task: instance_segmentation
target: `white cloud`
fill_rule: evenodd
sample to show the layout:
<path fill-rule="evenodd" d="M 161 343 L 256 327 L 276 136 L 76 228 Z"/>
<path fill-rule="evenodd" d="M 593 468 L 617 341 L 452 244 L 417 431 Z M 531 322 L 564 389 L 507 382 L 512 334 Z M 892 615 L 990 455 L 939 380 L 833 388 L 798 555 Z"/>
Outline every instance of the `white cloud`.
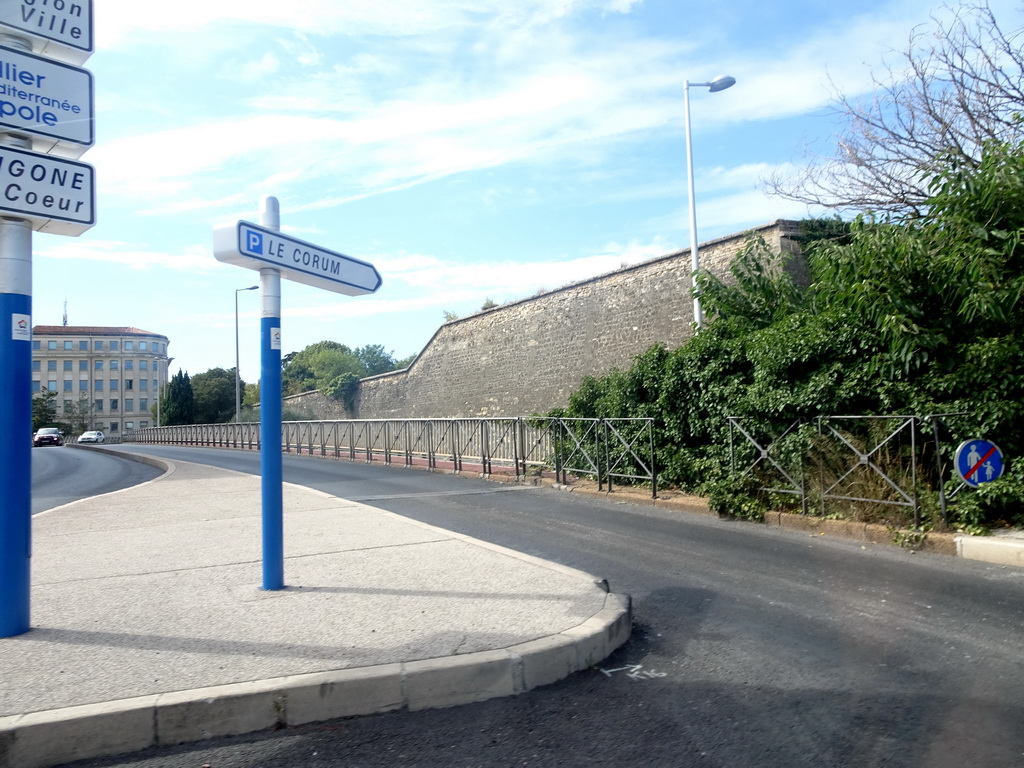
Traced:
<path fill-rule="evenodd" d="M 167 269 L 175 271 L 203 272 L 215 269 L 220 265 L 211 256 L 209 248 L 197 246 L 174 252 L 164 252 L 141 249 L 133 245 L 117 241 L 93 240 L 69 240 L 63 237 L 57 244 L 46 247 L 35 247 L 34 258 L 63 261 L 84 261 L 115 264 L 134 270 Z"/>

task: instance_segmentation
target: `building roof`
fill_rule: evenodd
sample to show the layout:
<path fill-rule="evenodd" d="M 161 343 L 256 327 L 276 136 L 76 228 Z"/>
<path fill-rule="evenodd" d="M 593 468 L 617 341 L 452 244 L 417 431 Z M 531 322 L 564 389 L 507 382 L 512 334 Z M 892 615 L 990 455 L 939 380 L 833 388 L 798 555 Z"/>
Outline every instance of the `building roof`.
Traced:
<path fill-rule="evenodd" d="M 164 335 L 132 327 L 81 326 L 64 325 L 56 326 L 35 325 L 33 329 L 33 335 L 87 335 L 94 336 L 98 335 L 109 336 L 148 336 L 166 339 Z"/>

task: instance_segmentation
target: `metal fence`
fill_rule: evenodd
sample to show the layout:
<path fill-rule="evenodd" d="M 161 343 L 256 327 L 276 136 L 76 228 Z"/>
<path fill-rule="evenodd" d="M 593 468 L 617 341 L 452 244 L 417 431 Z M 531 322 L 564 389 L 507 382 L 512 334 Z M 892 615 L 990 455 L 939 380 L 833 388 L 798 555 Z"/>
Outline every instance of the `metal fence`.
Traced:
<path fill-rule="evenodd" d="M 785 429 L 772 431 L 754 420 L 728 416 L 731 471 L 742 476 L 755 475 L 760 481 L 758 489 L 764 492 L 795 495 L 799 499 L 805 515 L 813 498 L 824 516 L 826 502 L 841 501 L 903 507 L 911 511 L 915 529 L 921 525 L 922 483 L 937 490 L 942 522 L 948 524 L 947 504 L 965 485 L 953 476 L 951 461 L 958 434 L 966 435 L 971 430 L 955 423 L 957 417 L 972 417 L 970 413 L 945 413 L 922 416 L 819 416 L 812 422 L 795 421 Z M 797 434 L 805 424 L 815 426 L 816 441 Z M 818 480 L 812 493 L 808 475 Z"/>
<path fill-rule="evenodd" d="M 567 484 L 570 475 L 596 479 L 600 489 L 612 489 L 613 482 L 649 483 L 655 498 L 657 494 L 657 475 L 654 462 L 654 428 L 652 419 L 576 419 L 539 417 L 527 418 L 404 419 L 324 421 L 289 421 L 282 424 L 281 444 L 283 452 L 341 459 L 427 467 L 431 469 L 513 475 L 519 477 L 553 472 L 557 480 Z M 155 427 L 137 430 L 123 437 L 124 442 L 214 447 L 257 450 L 262 446 L 259 422 Z"/>

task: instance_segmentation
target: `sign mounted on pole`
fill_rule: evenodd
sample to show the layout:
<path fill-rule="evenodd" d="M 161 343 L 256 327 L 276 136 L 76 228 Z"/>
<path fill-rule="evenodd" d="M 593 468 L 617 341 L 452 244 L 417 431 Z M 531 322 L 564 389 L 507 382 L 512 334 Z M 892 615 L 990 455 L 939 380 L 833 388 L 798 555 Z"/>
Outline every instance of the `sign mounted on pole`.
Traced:
<path fill-rule="evenodd" d="M 93 92 L 93 78 L 90 71 L 6 47 L 0 47 L 0 130 L 30 135 L 34 151 L 78 158 L 94 144 Z"/>
<path fill-rule="evenodd" d="M 215 227 L 213 231 L 214 256 L 217 260 L 260 272 L 261 302 L 261 367 L 260 386 L 261 408 L 260 426 L 263 574 L 263 590 L 277 590 L 285 588 L 284 573 L 283 484 L 282 470 L 281 293 L 281 278 L 352 296 L 373 293 L 381 286 L 381 277 L 372 264 L 281 234 L 279 202 L 275 197 L 267 196 L 261 200 L 260 225 L 242 221 Z"/>
<path fill-rule="evenodd" d="M 29 220 L 32 230 L 75 237 L 95 225 L 95 184 L 93 167 L 81 162 L 0 146 L 0 212 Z"/>
<path fill-rule="evenodd" d="M 232 224 L 222 225 L 214 229 L 214 255 L 217 260 L 255 270 L 274 268 L 279 270 L 283 278 L 330 291 L 354 296 L 375 292 L 381 285 L 381 277 L 373 265 L 351 257 L 282 234 L 269 228 L 243 221 Z"/>
<path fill-rule="evenodd" d="M 35 53 L 72 64 L 83 64 L 94 51 L 92 0 L 4 0 L 0 5 L 0 33 L 8 28 L 16 34 L 29 40 Z"/>
<path fill-rule="evenodd" d="M 1004 461 L 1002 451 L 993 443 L 987 440 L 979 439 L 964 441 L 958 448 L 955 454 L 955 468 L 958 474 L 965 483 L 971 487 L 977 488 L 980 484 L 993 481 L 1002 475 L 1004 470 Z"/>

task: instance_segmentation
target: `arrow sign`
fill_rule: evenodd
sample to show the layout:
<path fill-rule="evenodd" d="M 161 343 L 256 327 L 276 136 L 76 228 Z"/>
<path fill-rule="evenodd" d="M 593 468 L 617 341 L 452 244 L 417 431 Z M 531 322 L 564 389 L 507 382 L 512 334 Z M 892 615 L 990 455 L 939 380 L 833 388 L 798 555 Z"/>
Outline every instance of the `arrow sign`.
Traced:
<path fill-rule="evenodd" d="M 382 283 L 381 277 L 372 264 L 282 234 L 276 231 L 245 221 L 214 227 L 214 256 L 219 261 L 256 270 L 272 267 L 279 270 L 283 278 L 337 293 L 349 295 L 361 295 L 375 292 Z"/>

